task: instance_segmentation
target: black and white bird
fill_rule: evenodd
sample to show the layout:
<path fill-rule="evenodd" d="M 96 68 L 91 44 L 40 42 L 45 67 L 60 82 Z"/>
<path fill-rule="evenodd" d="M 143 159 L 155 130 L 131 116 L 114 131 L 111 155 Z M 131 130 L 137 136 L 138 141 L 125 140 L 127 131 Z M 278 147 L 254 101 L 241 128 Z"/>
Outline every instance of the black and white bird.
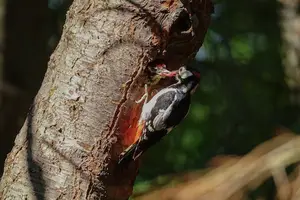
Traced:
<path fill-rule="evenodd" d="M 119 163 L 122 164 L 135 160 L 139 157 L 150 147 L 157 143 L 185 118 L 189 110 L 191 99 L 191 95 L 195 92 L 200 80 L 200 76 L 199 72 L 187 70 L 184 66 L 175 72 L 177 73 L 171 72 L 169 73 L 176 77 L 177 82 L 161 90 L 148 101 L 148 94 L 147 85 L 145 85 L 145 93 L 141 99 L 136 103 L 141 103 L 144 99 L 144 103 L 138 124 L 139 137 L 137 141 L 126 149 L 119 157 Z"/>

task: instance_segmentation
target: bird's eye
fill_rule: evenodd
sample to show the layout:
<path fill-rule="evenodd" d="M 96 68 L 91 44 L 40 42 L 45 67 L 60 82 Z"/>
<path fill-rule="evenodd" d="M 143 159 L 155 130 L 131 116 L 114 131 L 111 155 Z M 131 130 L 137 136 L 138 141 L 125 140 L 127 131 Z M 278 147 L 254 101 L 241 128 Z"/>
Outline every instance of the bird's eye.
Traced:
<path fill-rule="evenodd" d="M 183 73 L 184 71 L 184 67 L 180 67 L 179 72 L 179 73 Z"/>

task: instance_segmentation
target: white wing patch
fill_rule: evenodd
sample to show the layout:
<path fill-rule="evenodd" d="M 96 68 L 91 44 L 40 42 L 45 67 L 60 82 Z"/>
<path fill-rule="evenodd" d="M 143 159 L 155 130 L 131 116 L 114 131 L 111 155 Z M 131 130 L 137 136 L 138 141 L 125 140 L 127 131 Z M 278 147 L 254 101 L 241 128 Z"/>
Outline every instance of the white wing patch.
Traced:
<path fill-rule="evenodd" d="M 160 112 L 154 119 L 153 121 L 153 125 L 156 131 L 157 130 L 161 130 L 165 128 L 165 123 L 163 121 L 163 117 L 164 113 Z"/>
<path fill-rule="evenodd" d="M 160 109 L 158 115 L 154 118 L 153 122 L 153 126 L 155 130 L 162 130 L 166 128 L 166 121 L 169 117 L 172 111 L 174 106 L 177 101 L 177 96 L 176 93 L 172 102 L 168 107 L 166 110 L 162 109 Z M 176 92 L 177 94 L 177 91 Z"/>
<path fill-rule="evenodd" d="M 177 92 L 177 90 L 173 88 L 168 88 L 164 89 L 160 91 L 155 95 L 154 96 L 152 99 L 143 106 L 141 115 L 140 120 L 144 120 L 147 121 L 150 117 L 151 119 L 151 110 L 155 105 L 157 101 L 158 98 L 165 93 L 170 92 Z"/>

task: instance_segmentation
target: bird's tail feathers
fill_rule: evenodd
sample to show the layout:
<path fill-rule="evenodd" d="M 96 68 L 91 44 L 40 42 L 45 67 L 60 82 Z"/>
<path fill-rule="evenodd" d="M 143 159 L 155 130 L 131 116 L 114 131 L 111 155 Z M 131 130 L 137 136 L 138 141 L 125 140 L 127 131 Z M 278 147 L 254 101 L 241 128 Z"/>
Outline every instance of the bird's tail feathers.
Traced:
<path fill-rule="evenodd" d="M 121 164 L 125 164 L 130 162 L 134 160 L 134 156 L 136 148 L 138 143 L 137 142 L 135 143 L 130 146 L 125 150 L 123 151 L 125 152 L 122 152 L 119 158 L 119 162 L 117 163 Z"/>

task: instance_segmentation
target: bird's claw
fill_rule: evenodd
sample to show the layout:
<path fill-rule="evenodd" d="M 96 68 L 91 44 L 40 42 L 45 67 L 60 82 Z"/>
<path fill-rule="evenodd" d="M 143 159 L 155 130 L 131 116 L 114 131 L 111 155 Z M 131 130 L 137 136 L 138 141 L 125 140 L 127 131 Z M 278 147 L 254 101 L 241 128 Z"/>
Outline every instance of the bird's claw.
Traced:
<path fill-rule="evenodd" d="M 141 103 L 145 98 L 145 104 L 147 102 L 148 96 L 148 87 L 146 83 L 144 87 L 145 87 L 145 93 L 144 94 L 139 100 L 135 101 L 137 104 Z"/>

